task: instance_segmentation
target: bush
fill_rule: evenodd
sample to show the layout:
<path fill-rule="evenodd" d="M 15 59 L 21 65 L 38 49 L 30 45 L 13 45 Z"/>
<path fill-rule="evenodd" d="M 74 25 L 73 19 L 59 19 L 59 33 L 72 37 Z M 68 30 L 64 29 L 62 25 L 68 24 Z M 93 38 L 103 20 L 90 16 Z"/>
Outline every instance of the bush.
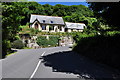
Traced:
<path fill-rule="evenodd" d="M 37 39 L 37 43 L 39 46 L 46 47 L 48 45 L 48 41 L 45 36 L 39 36 Z"/>
<path fill-rule="evenodd" d="M 73 34 L 73 38 L 77 44 L 82 38 L 85 38 L 95 36 L 94 32 L 93 34 L 91 33 L 92 34 L 80 33 L 73 33 L 72 36 Z"/>
<path fill-rule="evenodd" d="M 31 28 L 27 29 L 29 30 L 31 34 L 39 34 L 37 33 L 42 32 L 37 29 Z"/>
<path fill-rule="evenodd" d="M 120 61 L 120 53 L 119 55 L 120 51 L 120 44 L 119 46 L 120 40 L 120 34 L 117 34 L 113 36 L 105 36 L 101 35 L 89 37 L 81 38 L 77 44 L 74 48 L 73 50 L 78 52 L 80 54 L 88 57 L 95 60 L 96 61 L 107 64 L 107 65 L 120 69 L 120 64 L 118 64 L 118 61 Z"/>
<path fill-rule="evenodd" d="M 57 46 L 58 41 L 59 37 L 55 36 L 50 36 L 49 39 L 49 45 L 53 46 Z"/>
<path fill-rule="evenodd" d="M 12 43 L 12 48 L 21 49 L 23 49 L 25 45 L 23 43 L 21 40 L 17 40 Z"/>
<path fill-rule="evenodd" d="M 114 36 L 116 34 L 120 34 L 120 31 L 109 31 L 105 34 L 112 36 Z"/>
<path fill-rule="evenodd" d="M 2 43 L 2 58 L 5 58 L 7 54 L 9 54 L 11 50 L 11 45 L 9 40 L 3 40 Z"/>
<path fill-rule="evenodd" d="M 46 36 L 39 36 L 37 40 L 37 44 L 42 47 L 55 46 L 57 46 L 58 41 L 58 37 L 56 36 L 49 36 L 49 39 L 46 39 Z"/>
<path fill-rule="evenodd" d="M 18 35 L 16 36 L 15 37 L 16 40 L 20 40 L 20 38 Z"/>

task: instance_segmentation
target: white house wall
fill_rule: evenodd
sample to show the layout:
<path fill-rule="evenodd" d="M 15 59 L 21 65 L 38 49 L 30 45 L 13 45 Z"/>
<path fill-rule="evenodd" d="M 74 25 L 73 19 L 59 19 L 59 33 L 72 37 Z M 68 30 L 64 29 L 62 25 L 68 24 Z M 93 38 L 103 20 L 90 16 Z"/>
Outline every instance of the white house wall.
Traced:
<path fill-rule="evenodd" d="M 42 28 L 38 22 L 38 30 L 42 30 Z"/>
<path fill-rule="evenodd" d="M 49 28 L 50 25 L 46 25 L 46 30 L 42 30 L 42 28 L 38 22 L 37 21 L 35 22 L 31 25 L 31 28 L 35 28 L 35 25 L 37 22 L 38 26 L 38 30 L 40 30 L 44 32 L 49 32 Z M 59 26 L 62 27 L 62 30 L 60 31 L 61 30 L 57 27 L 60 25 L 54 25 L 54 30 L 51 30 L 50 32 L 65 32 L 65 27 L 63 26 Z M 68 28 L 67 32 L 77 31 L 81 32 L 84 31 L 80 29 L 76 30 L 78 29 L 72 29 Z M 84 26 L 86 25 L 81 25 Z M 57 28 L 57 31 L 56 30 Z"/>
<path fill-rule="evenodd" d="M 61 30 L 57 27 L 60 25 L 54 25 L 54 30 L 52 30 L 49 32 L 64 32 L 64 26 L 59 26 L 62 27 L 62 30 L 60 31 Z M 57 31 L 56 30 L 57 28 Z"/>
<path fill-rule="evenodd" d="M 58 33 L 58 30 L 59 32 L 58 28 L 57 24 L 56 26 L 55 24 L 53 32 L 56 32 L 56 28 Z"/>
<path fill-rule="evenodd" d="M 79 32 L 83 32 L 83 30 L 77 29 L 68 29 L 67 32 L 73 32 L 71 31 Z"/>
<path fill-rule="evenodd" d="M 68 32 L 72 32 L 72 30 L 70 29 L 68 29 Z"/>
<path fill-rule="evenodd" d="M 65 32 L 65 27 L 63 26 L 59 26 L 63 29 L 59 32 Z"/>
<path fill-rule="evenodd" d="M 83 32 L 83 30 L 78 30 L 79 32 Z"/>
<path fill-rule="evenodd" d="M 46 31 L 49 31 L 49 25 L 46 25 Z"/>
<path fill-rule="evenodd" d="M 52 25 L 54 26 L 54 30 L 50 30 L 50 32 L 61 32 L 65 32 L 65 26 L 60 25 Z M 31 25 L 31 28 L 35 28 L 35 25 L 37 22 L 38 26 L 38 30 L 40 30 L 44 32 L 49 32 L 49 29 L 50 25 L 48 25 L 50 24 L 46 25 L 46 30 L 42 30 L 42 26 L 36 21 Z M 71 31 L 81 32 L 84 30 L 82 29 L 74 29 L 68 28 L 67 32 L 73 32 Z M 79 24 L 83 27 L 84 25 L 86 28 L 85 24 L 81 24 L 83 25 Z M 59 26 L 63 29 L 60 31 L 60 29 L 58 27 Z"/>

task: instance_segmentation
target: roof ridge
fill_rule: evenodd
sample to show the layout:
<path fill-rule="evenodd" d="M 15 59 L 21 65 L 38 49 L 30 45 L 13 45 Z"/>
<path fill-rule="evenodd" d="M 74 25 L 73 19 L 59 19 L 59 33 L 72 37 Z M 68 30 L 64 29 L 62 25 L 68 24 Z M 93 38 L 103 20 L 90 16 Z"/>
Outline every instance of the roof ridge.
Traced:
<path fill-rule="evenodd" d="M 30 14 L 32 15 L 36 15 L 43 16 L 54 17 L 60 17 L 58 16 L 52 16 L 44 15 L 34 14 Z M 61 16 L 60 18 L 62 18 Z"/>
<path fill-rule="evenodd" d="M 67 23 L 75 23 L 73 22 L 64 22 Z M 86 24 L 84 23 L 78 23 L 81 24 Z"/>

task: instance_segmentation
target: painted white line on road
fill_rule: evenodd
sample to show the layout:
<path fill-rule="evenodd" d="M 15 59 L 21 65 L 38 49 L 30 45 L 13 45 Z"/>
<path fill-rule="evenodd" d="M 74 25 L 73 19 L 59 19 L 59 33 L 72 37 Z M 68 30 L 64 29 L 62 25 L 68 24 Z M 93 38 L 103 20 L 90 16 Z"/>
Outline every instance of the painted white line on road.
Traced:
<path fill-rule="evenodd" d="M 40 59 L 34 71 L 30 77 L 30 79 L 28 80 L 31 80 L 35 74 L 38 68 L 41 63 L 41 61 Z M 44 51 L 41 56 L 42 56 L 46 53 Z"/>
<path fill-rule="evenodd" d="M 44 56 L 45 52 L 42 52 L 44 53 L 40 56 Z"/>

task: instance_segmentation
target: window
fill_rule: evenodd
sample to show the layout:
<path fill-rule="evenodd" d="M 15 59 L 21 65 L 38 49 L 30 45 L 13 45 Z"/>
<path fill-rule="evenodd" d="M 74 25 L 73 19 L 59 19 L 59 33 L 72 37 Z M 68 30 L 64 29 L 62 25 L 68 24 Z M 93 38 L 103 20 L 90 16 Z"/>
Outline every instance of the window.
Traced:
<path fill-rule="evenodd" d="M 43 23 L 45 23 L 45 20 L 43 20 Z"/>
<path fill-rule="evenodd" d="M 50 22 L 53 23 L 53 21 Z"/>
<path fill-rule="evenodd" d="M 83 26 L 83 28 L 86 28 L 86 26 Z"/>
<path fill-rule="evenodd" d="M 73 31 L 73 29 L 70 30 Z"/>
<path fill-rule="evenodd" d="M 46 30 L 46 25 L 42 25 L 42 30 Z"/>
<path fill-rule="evenodd" d="M 54 30 L 54 26 L 52 25 L 50 25 L 49 28 L 49 30 Z"/>
<path fill-rule="evenodd" d="M 58 26 L 58 28 L 61 32 L 62 30 L 62 26 Z"/>
<path fill-rule="evenodd" d="M 62 31 L 62 26 L 60 26 L 60 31 Z"/>

